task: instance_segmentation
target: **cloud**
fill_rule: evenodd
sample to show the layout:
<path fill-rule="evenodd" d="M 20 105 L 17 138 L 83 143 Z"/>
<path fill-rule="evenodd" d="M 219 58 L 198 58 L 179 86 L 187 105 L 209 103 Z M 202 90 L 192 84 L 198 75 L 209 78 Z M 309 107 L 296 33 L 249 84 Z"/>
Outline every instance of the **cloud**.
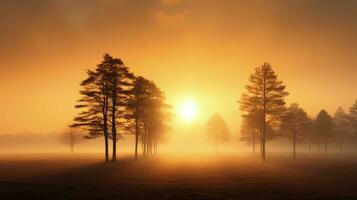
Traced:
<path fill-rule="evenodd" d="M 184 10 L 184 11 L 174 13 L 170 13 L 166 11 L 161 10 L 157 10 L 155 14 L 156 18 L 157 19 L 159 24 L 163 26 L 174 26 L 182 23 L 183 22 L 187 15 L 187 11 Z"/>

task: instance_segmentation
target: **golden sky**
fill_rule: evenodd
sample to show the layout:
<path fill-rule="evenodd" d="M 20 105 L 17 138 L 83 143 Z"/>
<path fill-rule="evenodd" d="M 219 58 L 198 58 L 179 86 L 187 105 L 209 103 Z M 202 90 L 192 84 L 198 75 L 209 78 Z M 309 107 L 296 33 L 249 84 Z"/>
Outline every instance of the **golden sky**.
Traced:
<path fill-rule="evenodd" d="M 357 97 L 357 1 L 319 0 L 314 1 L 304 0 L 297 1 L 281 0 L 270 1 L 206 0 L 145 0 L 99 1 L 89 0 L 70 1 L 62 0 L 47 1 L 39 0 L 28 1 L 14 0 L 2 0 L 0 6 L 0 133 L 12 133 L 26 130 L 45 133 L 61 130 L 70 123 L 76 112 L 73 107 L 78 96 L 79 82 L 86 77 L 85 70 L 93 67 L 101 61 L 101 56 L 106 52 L 123 59 L 133 72 L 153 80 L 165 91 L 169 102 L 176 108 L 186 99 L 191 99 L 198 104 L 198 116 L 196 129 L 208 119 L 211 114 L 217 111 L 226 119 L 233 133 L 239 132 L 240 114 L 237 103 L 251 72 L 265 61 L 269 61 L 279 76 L 286 84 L 291 95 L 287 98 L 288 103 L 297 102 L 313 116 L 322 108 L 332 113 L 339 105 L 347 109 Z M 176 119 L 175 125 L 180 131 L 195 126 Z"/>

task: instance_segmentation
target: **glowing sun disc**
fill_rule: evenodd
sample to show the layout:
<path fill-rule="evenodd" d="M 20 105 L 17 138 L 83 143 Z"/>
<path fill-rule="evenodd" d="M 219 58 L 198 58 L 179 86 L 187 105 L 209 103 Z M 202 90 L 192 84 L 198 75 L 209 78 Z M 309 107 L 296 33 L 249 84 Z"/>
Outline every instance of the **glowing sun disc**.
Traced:
<path fill-rule="evenodd" d="M 181 117 L 186 120 L 191 120 L 195 118 L 197 114 L 197 108 L 195 104 L 191 101 L 185 101 L 181 106 L 180 111 Z"/>

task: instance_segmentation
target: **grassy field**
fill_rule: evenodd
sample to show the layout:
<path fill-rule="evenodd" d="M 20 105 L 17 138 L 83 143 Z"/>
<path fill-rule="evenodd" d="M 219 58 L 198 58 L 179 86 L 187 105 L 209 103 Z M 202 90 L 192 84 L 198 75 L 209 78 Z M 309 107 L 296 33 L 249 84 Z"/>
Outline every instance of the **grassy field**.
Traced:
<path fill-rule="evenodd" d="M 306 157 L 295 161 L 287 157 L 277 156 L 269 158 L 268 162 L 263 164 L 258 159 L 247 156 L 222 156 L 218 158 L 201 155 L 189 156 L 164 156 L 135 161 L 131 158 L 124 158 L 115 163 L 104 164 L 99 156 L 79 155 L 71 158 L 61 155 L 2 155 L 0 159 L 0 199 L 96 199 L 200 199 L 204 200 L 215 199 L 357 199 L 357 159 L 353 158 L 325 157 Z"/>

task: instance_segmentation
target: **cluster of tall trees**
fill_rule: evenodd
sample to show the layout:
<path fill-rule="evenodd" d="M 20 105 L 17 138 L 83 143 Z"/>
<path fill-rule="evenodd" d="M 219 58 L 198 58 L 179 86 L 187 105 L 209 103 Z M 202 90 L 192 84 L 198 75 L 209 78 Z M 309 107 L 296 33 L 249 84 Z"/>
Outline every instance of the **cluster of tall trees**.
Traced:
<path fill-rule="evenodd" d="M 277 76 L 269 63 L 265 63 L 260 67 L 256 68 L 254 73 L 249 77 L 249 83 L 246 87 L 246 92 L 242 94 L 240 102 L 240 108 L 243 112 L 243 122 L 241 128 L 241 139 L 251 145 L 254 155 L 256 152 L 256 145 L 260 145 L 260 154 L 263 161 L 265 161 L 266 153 L 266 142 L 273 139 L 285 137 L 289 139 L 292 143 L 292 156 L 296 158 L 296 144 L 303 142 L 309 144 L 309 150 L 311 153 L 312 145 L 316 145 L 319 152 L 322 144 L 326 153 L 328 150 L 328 144 L 332 141 L 338 141 L 340 152 L 342 152 L 344 141 L 357 136 L 357 100 L 350 109 L 350 113 L 345 113 L 341 107 L 337 109 L 336 113 L 332 116 L 328 114 L 325 110 L 321 110 L 313 120 L 296 102 L 287 107 L 284 98 L 289 94 L 285 90 L 285 86 L 282 81 L 278 80 Z"/>
<path fill-rule="evenodd" d="M 130 128 L 135 134 L 135 158 L 138 159 L 138 152 L 139 140 L 141 140 L 141 147 L 143 156 L 147 156 L 157 152 L 158 143 L 164 141 L 166 138 L 166 133 L 170 132 L 171 130 L 169 123 L 172 116 L 169 110 L 170 110 L 171 106 L 165 103 L 165 97 L 163 92 L 151 81 L 150 81 L 140 76 L 135 78 L 134 82 L 133 87 L 130 93 L 130 97 L 127 105 L 130 111 L 128 114 L 129 118 L 132 119 L 131 123 Z"/>
<path fill-rule="evenodd" d="M 114 58 L 108 54 L 105 54 L 101 63 L 97 65 L 95 69 L 87 71 L 87 78 L 81 82 L 80 98 L 75 108 L 80 109 L 78 115 L 74 118 L 74 122 L 71 127 L 80 129 L 86 132 L 85 138 L 89 139 L 101 137 L 104 137 L 105 159 L 107 163 L 109 160 L 109 142 L 112 141 L 112 161 L 117 161 L 117 141 L 123 138 L 125 134 L 135 134 L 135 156 L 137 159 L 139 141 L 141 141 L 143 155 L 146 156 L 157 151 L 157 144 L 163 140 L 169 128 L 170 112 L 170 106 L 165 103 L 165 97 L 163 92 L 158 88 L 154 82 L 140 76 L 136 76 L 126 67 L 121 59 Z"/>
<path fill-rule="evenodd" d="M 240 109 L 244 112 L 243 117 L 244 121 L 243 125 L 244 131 L 242 131 L 244 137 L 249 132 L 252 136 L 252 141 L 255 142 L 256 135 L 258 135 L 262 160 L 265 161 L 266 157 L 266 141 L 274 137 L 273 132 L 278 129 L 280 123 L 280 119 L 285 110 L 285 103 L 284 98 L 289 94 L 285 90 L 285 86 L 282 81 L 278 80 L 277 76 L 269 63 L 265 63 L 260 67 L 256 68 L 254 73 L 250 76 L 249 81 L 250 82 L 246 87 L 246 93 L 243 93 L 240 102 Z M 252 145 L 255 146 L 255 143 Z"/>

